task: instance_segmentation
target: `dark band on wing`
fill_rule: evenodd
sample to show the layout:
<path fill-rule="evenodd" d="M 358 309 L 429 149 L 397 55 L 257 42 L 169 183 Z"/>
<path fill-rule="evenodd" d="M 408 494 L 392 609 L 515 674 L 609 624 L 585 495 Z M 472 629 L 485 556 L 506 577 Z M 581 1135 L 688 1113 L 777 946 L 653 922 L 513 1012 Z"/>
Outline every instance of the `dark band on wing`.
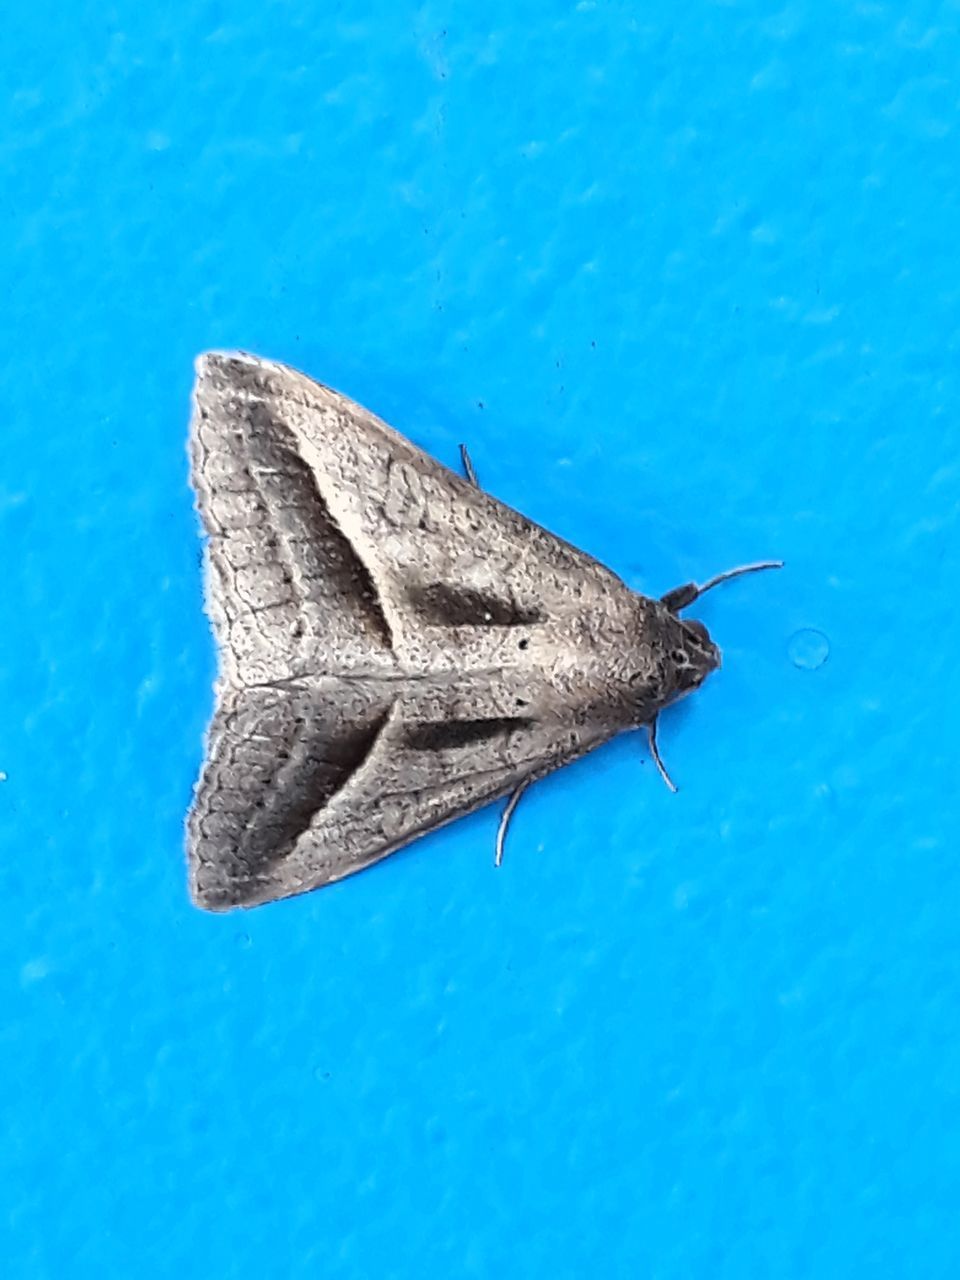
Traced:
<path fill-rule="evenodd" d="M 331 706 L 318 705 L 294 692 L 260 688 L 227 695 L 215 715 L 211 731 L 211 751 L 198 788 L 190 823 L 194 856 L 194 893 L 201 906 L 218 910 L 257 898 L 263 878 L 292 851 L 315 817 L 351 779 L 371 753 L 392 709 L 371 706 L 348 722 Z"/>
<path fill-rule="evenodd" d="M 408 592 L 408 600 L 426 624 L 440 626 L 524 626 L 544 621 L 544 616 L 539 609 L 521 606 L 517 602 L 465 586 L 457 586 L 442 582 L 413 585 Z"/>
<path fill-rule="evenodd" d="M 410 726 L 404 736 L 404 744 L 413 750 L 434 751 L 469 747 L 479 742 L 505 736 L 510 733 L 532 727 L 536 723 L 531 717 L 496 717 L 485 719 L 474 719 L 428 722 Z"/>
<path fill-rule="evenodd" d="M 254 465 L 253 472 L 276 525 L 296 546 L 298 563 L 305 561 L 314 574 L 314 581 L 335 599 L 362 612 L 364 633 L 375 635 L 386 648 L 392 647 L 391 628 L 383 611 L 376 585 L 369 570 L 339 526 L 318 486 L 316 475 L 300 453 L 295 436 L 268 403 L 251 407 L 248 443 Z"/>
<path fill-rule="evenodd" d="M 211 586 L 229 620 L 278 605 L 322 604 L 319 640 L 324 641 L 322 618 L 335 615 L 340 627 L 377 652 L 392 648 L 391 630 L 377 586 L 368 568 L 341 529 L 320 488 L 317 476 L 301 454 L 298 440 L 277 403 L 277 378 L 263 367 L 241 358 L 213 354 L 202 362 L 196 388 L 191 458 L 198 503 L 210 540 Z M 273 583 L 268 598 L 262 601 L 252 596 L 249 583 L 242 594 L 238 587 L 237 565 L 250 569 L 260 563 Z M 269 642 L 294 665 L 300 645 L 297 630 L 286 636 L 274 628 Z M 342 641 L 335 630 L 329 641 L 334 651 Z"/>

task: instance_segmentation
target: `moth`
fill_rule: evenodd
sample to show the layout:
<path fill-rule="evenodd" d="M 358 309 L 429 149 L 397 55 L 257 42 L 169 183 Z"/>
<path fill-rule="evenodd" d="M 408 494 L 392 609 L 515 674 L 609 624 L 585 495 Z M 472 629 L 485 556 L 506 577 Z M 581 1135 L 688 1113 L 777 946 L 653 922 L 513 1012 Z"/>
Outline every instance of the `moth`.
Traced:
<path fill-rule="evenodd" d="M 190 888 L 195 904 L 214 911 L 263 903 L 333 883 L 376 862 L 428 831 L 501 797 L 509 797 L 496 839 L 499 863 L 507 823 L 525 786 L 625 730 L 646 727 L 657 768 L 670 783 L 656 748 L 656 719 L 663 708 L 697 688 L 720 663 L 719 651 L 700 622 L 680 619 L 680 611 L 720 580 L 778 563 L 764 562 L 674 589 L 657 601 L 635 592 L 605 566 L 494 498 L 477 485 L 464 449 L 465 477 L 447 468 L 353 401 L 287 367 L 244 354 L 208 353 L 198 359 L 190 442 L 191 474 L 206 535 L 206 605 L 220 650 L 215 707 L 187 828 Z"/>

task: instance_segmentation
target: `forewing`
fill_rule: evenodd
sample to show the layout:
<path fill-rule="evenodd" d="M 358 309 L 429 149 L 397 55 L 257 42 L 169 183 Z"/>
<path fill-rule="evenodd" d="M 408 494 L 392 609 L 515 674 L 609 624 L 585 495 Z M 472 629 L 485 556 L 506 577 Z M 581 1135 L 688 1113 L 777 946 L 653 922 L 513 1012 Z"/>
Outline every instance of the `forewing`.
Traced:
<path fill-rule="evenodd" d="M 464 681 L 441 694 L 396 686 L 394 694 L 364 685 L 333 683 L 324 688 L 260 688 L 228 693 L 219 704 L 211 730 L 208 755 L 190 822 L 191 888 L 198 905 L 214 910 L 253 905 L 319 887 L 369 866 L 420 835 L 513 790 L 523 779 L 544 774 L 595 746 L 612 732 L 602 716 L 588 717 L 575 726 L 552 713 L 546 690 L 539 715 L 499 714 L 517 702 L 501 687 L 493 700 Z"/>
<path fill-rule="evenodd" d="M 223 676 L 227 683 L 260 684 L 294 678 L 316 670 L 318 654 L 334 669 L 384 670 L 393 666 L 390 631 L 369 571 L 336 521 L 315 474 L 301 455 L 299 440 L 281 416 L 266 403 L 241 393 L 227 394 L 213 358 L 199 366 L 191 440 L 192 480 L 198 496 L 198 506 L 207 534 L 207 605 L 219 643 Z"/>
<path fill-rule="evenodd" d="M 277 484 L 295 470 L 322 530 L 336 530 L 348 563 L 361 566 L 379 627 L 398 659 L 423 656 L 421 629 L 426 615 L 449 616 L 449 604 L 461 611 L 463 624 L 543 618 L 547 614 L 572 607 L 583 609 L 627 590 L 621 580 L 599 562 L 546 531 L 448 469 L 352 400 L 286 367 L 249 356 L 212 353 L 198 362 L 197 409 L 230 433 L 228 448 L 238 438 L 249 453 L 254 440 L 276 440 L 270 460 L 250 466 L 255 482 L 263 486 L 276 469 L 275 455 L 283 458 Z M 274 609 L 288 608 L 284 623 L 293 626 L 295 607 L 288 578 L 279 569 L 265 583 Z M 359 618 L 371 635 L 377 634 L 373 617 Z M 236 477 L 231 455 L 225 461 L 232 483 Z"/>

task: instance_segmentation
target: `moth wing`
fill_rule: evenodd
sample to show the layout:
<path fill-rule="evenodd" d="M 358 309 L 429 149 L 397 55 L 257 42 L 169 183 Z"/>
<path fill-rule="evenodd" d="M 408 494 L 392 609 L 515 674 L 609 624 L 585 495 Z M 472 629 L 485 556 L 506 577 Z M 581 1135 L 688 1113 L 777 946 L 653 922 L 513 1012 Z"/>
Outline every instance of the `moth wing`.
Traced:
<path fill-rule="evenodd" d="M 232 449 L 238 443 L 251 460 L 249 470 L 262 486 L 268 508 L 274 500 L 265 490 L 294 482 L 323 514 L 321 531 L 338 550 L 344 564 L 342 578 L 364 586 L 365 610 L 351 618 L 327 653 L 350 652 L 337 646 L 358 620 L 367 646 L 376 652 L 378 640 L 401 660 L 417 648 L 424 617 L 410 606 L 411 594 L 426 602 L 442 597 L 449 583 L 522 619 L 569 608 L 571 580 L 576 582 L 577 607 L 629 594 L 621 580 L 598 561 L 544 529 L 453 472 L 352 400 L 285 366 L 246 355 L 209 353 L 198 360 L 196 438 L 204 443 L 211 426 L 225 447 L 217 456 L 233 484 L 238 482 Z M 276 615 L 288 629 L 295 626 L 297 578 L 278 569 L 261 579 Z M 298 546 L 304 547 L 310 530 L 305 523 L 297 530 Z M 202 482 L 211 462 L 203 457 L 197 467 Z M 323 625 L 314 613 L 307 624 L 315 631 Z M 210 495 L 201 507 L 209 524 Z M 256 507 L 247 494 L 245 512 Z"/>
<path fill-rule="evenodd" d="M 213 356 L 199 361 L 190 444 L 191 476 L 208 539 L 206 550 L 207 609 L 213 623 L 221 659 L 221 675 L 226 685 L 254 685 L 299 678 L 316 667 L 318 653 L 329 663 L 352 669 L 387 670 L 394 665 L 389 628 L 368 569 L 333 516 L 314 473 L 301 454 L 299 440 L 281 416 L 256 397 L 248 397 L 242 386 L 224 383 L 223 365 Z"/>
<path fill-rule="evenodd" d="M 190 819 L 191 891 L 197 904 L 212 911 L 254 905 L 324 886 L 371 865 L 430 830 L 512 791 L 522 780 L 543 774 L 589 750 L 614 732 L 600 716 L 574 729 L 547 713 L 536 718 L 492 716 L 456 720 L 429 718 L 438 714 L 428 695 L 409 689 L 387 698 L 365 686 L 334 681 L 324 688 L 258 688 L 227 691 L 219 703 L 209 737 L 208 755 Z"/>

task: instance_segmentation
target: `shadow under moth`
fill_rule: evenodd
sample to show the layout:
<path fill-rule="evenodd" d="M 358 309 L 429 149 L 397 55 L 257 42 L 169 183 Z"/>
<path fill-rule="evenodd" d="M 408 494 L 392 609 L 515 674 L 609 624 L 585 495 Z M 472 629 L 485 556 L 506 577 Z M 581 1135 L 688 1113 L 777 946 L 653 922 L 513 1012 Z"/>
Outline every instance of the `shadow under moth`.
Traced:
<path fill-rule="evenodd" d="M 187 822 L 190 886 L 195 904 L 212 911 L 254 905 L 320 887 L 367 867 L 421 835 L 500 797 L 509 797 L 497 837 L 498 863 L 507 823 L 525 786 L 625 730 L 645 726 L 657 767 L 671 786 L 656 749 L 656 720 L 662 708 L 696 688 L 721 660 L 702 623 L 680 619 L 679 612 L 718 581 L 771 564 L 747 565 L 697 586 L 689 583 L 656 600 L 636 593 L 601 563 L 533 523 L 479 488 L 464 450 L 465 478 L 448 469 L 356 403 L 285 366 L 243 354 L 209 353 L 198 359 L 190 444 L 192 479 L 206 535 L 206 603 L 219 647 L 219 671 L 206 755 Z"/>

